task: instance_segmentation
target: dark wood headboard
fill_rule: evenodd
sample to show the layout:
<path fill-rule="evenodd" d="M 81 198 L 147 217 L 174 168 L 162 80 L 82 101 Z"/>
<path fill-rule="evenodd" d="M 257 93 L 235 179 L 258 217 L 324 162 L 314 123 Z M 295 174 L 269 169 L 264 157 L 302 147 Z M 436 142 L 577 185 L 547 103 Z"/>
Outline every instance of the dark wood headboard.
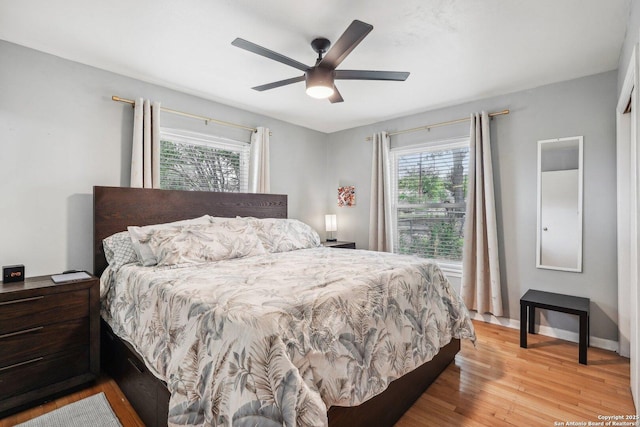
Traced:
<path fill-rule="evenodd" d="M 252 216 L 260 218 L 287 218 L 287 195 L 235 193 L 205 192 L 94 186 L 94 234 L 93 238 L 94 256 L 94 274 L 99 276 L 107 266 L 102 243 L 103 239 L 115 233 L 126 230 L 128 226 L 140 226 L 163 223 L 193 218 L 207 214 L 221 217 Z"/>

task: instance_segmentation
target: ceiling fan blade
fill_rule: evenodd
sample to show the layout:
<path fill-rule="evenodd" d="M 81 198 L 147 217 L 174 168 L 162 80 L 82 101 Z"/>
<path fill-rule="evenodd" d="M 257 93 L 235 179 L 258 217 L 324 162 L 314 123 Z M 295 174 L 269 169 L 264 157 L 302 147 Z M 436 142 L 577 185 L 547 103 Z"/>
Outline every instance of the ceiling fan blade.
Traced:
<path fill-rule="evenodd" d="M 403 81 L 407 79 L 410 74 L 409 72 L 381 71 L 359 70 L 335 70 L 335 79 L 350 80 L 375 80 L 398 81 Z"/>
<path fill-rule="evenodd" d="M 336 86 L 334 84 L 334 93 L 328 98 L 331 103 L 336 103 L 343 102 L 344 100 L 341 95 Z"/>
<path fill-rule="evenodd" d="M 274 82 L 258 86 L 251 88 L 257 91 L 263 91 L 299 82 L 305 80 L 305 76 L 304 75 L 292 78 Z"/>
<path fill-rule="evenodd" d="M 358 20 L 354 20 L 340 37 L 329 50 L 318 65 L 326 68 L 335 69 L 346 57 L 367 35 L 373 28 L 373 26 Z"/>
<path fill-rule="evenodd" d="M 231 44 L 235 46 L 265 57 L 290 66 L 298 69 L 302 71 L 307 71 L 310 67 L 300 62 L 263 47 L 248 41 L 240 38 L 236 38 Z"/>

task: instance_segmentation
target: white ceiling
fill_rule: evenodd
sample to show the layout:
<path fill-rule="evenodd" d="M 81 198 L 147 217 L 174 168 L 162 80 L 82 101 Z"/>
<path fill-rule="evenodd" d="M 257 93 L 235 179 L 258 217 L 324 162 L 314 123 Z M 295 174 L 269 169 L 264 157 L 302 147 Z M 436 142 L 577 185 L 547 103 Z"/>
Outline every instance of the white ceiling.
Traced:
<path fill-rule="evenodd" d="M 626 29 L 630 0 L 328 0 L 316 1 L 286 0 L 60 0 L 1 0 L 0 5 L 0 38 L 51 54 L 328 133 L 432 109 L 616 69 Z M 336 81 L 345 102 L 336 104 L 306 96 L 303 82 L 258 93 L 250 87 L 301 75 L 298 70 L 230 45 L 238 36 L 312 66 L 316 56 L 308 43 L 319 35 L 335 41 L 355 18 L 374 25 L 374 29 L 338 68 L 407 71 L 412 73 L 406 82 Z M 136 93 L 117 93 L 124 97 L 137 97 Z M 192 111 L 206 116 L 207 111 Z"/>

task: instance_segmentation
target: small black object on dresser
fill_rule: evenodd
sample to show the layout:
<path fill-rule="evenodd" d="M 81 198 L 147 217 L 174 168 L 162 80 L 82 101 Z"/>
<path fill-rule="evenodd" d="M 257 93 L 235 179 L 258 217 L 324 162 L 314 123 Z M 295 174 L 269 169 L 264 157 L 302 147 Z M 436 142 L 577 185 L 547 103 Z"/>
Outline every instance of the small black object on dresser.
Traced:
<path fill-rule="evenodd" d="M 92 276 L 88 279 L 56 285 L 49 276 L 26 278 L 23 282 L 5 284 L 0 287 L 0 364 L 0 418 L 29 406 L 40 403 L 50 396 L 95 380 L 99 374 L 100 366 L 99 280 Z"/>
<path fill-rule="evenodd" d="M 337 248 L 356 249 L 356 245 L 355 242 L 343 241 L 324 241 L 326 242 L 322 242 L 322 245 L 326 247 Z"/>
<path fill-rule="evenodd" d="M 5 283 L 9 283 L 23 281 L 25 277 L 25 269 L 24 265 L 13 265 L 9 266 L 3 266 L 2 269 L 3 273 L 3 277 L 2 282 Z"/>

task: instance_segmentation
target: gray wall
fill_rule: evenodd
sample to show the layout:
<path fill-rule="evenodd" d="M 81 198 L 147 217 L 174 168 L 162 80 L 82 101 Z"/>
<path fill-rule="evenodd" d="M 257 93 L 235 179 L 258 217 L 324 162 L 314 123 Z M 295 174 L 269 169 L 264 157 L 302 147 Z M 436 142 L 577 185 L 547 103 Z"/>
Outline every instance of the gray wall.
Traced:
<path fill-rule="evenodd" d="M 367 248 L 371 165 L 371 142 L 365 142 L 366 137 L 380 130 L 396 131 L 467 116 L 476 110 L 498 111 L 507 108 L 512 113 L 492 119 L 491 126 L 503 293 L 507 318 L 519 319 L 519 298 L 529 288 L 572 294 L 592 298 L 591 335 L 610 340 L 617 340 L 617 295 L 615 183 L 615 114 L 617 72 L 605 73 L 529 90 L 423 113 L 335 133 L 329 136 L 327 206 L 335 206 L 336 186 L 341 185 L 356 185 L 357 206 L 350 208 L 333 208 L 338 216 L 338 239 L 355 240 L 359 248 Z M 584 220 L 583 273 L 574 273 L 539 269 L 535 268 L 537 165 L 537 140 L 584 135 Z M 467 123 L 392 137 L 392 147 L 470 135 Z M 559 313 L 549 313 L 543 322 L 555 327 L 577 332 L 577 318 Z"/>
<path fill-rule="evenodd" d="M 301 219 L 320 230 L 324 227 L 321 213 L 326 209 L 323 198 L 308 196 L 325 192 L 326 167 L 324 163 L 327 138 L 325 134 L 188 95 L 69 61 L 0 40 L 0 142 L 2 149 L 0 168 L 0 198 L 2 205 L 0 216 L 0 265 L 25 263 L 27 276 L 56 273 L 71 268 L 92 270 L 92 189 L 93 185 L 128 186 L 129 178 L 133 111 L 130 105 L 111 101 L 111 95 L 117 95 L 127 98 L 144 97 L 159 101 L 170 108 L 204 115 L 252 127 L 265 126 L 272 130 L 271 159 L 272 192 L 289 194 L 289 217 Z M 161 125 L 214 134 L 249 141 L 249 133 L 216 126 L 169 114 L 163 114 Z"/>
<path fill-rule="evenodd" d="M 494 119 L 491 127 L 493 144 L 502 276 L 507 317 L 519 319 L 518 299 L 529 287 L 590 297 L 593 302 L 592 336 L 617 340 L 616 321 L 617 316 L 615 222 L 615 105 L 617 76 L 616 71 L 392 120 L 328 135 L 83 65 L 0 41 L 0 143 L 3 149 L 0 170 L 0 194 L 3 209 L 0 218 L 0 264 L 25 263 L 28 276 L 57 272 L 69 268 L 91 269 L 92 185 L 128 185 L 132 107 L 111 101 L 111 95 L 133 98 L 140 96 L 162 101 L 165 106 L 251 126 L 267 126 L 273 131 L 271 150 L 272 192 L 289 194 L 289 215 L 309 223 L 322 233 L 324 213 L 338 213 L 338 239 L 355 241 L 360 249 L 368 246 L 369 192 L 371 168 L 371 145 L 363 139 L 379 130 L 399 130 L 465 116 L 474 111 L 510 109 L 512 114 Z M 584 135 L 584 272 L 579 274 L 535 269 L 536 179 L 536 140 Z M 248 140 L 248 134 L 163 113 L 163 125 Z M 393 146 L 468 135 L 467 125 L 457 125 L 392 138 Z M 336 192 L 339 185 L 356 185 L 356 207 L 336 208 Z M 548 323 L 556 327 L 577 331 L 577 322 L 573 317 L 549 312 Z"/>

